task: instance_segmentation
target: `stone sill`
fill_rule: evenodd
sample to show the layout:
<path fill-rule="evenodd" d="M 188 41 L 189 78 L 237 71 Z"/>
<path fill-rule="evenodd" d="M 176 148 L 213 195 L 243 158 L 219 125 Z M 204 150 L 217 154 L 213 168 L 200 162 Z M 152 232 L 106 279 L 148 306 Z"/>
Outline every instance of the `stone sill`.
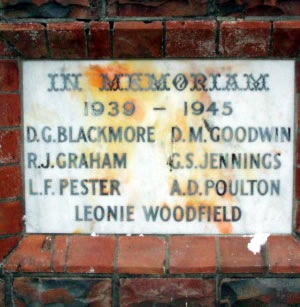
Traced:
<path fill-rule="evenodd" d="M 218 272 L 223 273 L 276 273 L 287 274 L 300 273 L 300 244 L 292 235 L 270 236 L 266 244 L 262 246 L 261 251 L 255 254 L 247 248 L 252 237 L 233 236 L 229 237 L 199 236 L 172 236 L 166 237 L 142 236 L 97 236 L 75 235 L 27 235 L 20 242 L 14 251 L 3 262 L 4 272 L 56 273 L 84 273 L 91 274 L 95 273 L 144 274 L 195 274 L 202 273 L 213 274 Z"/>

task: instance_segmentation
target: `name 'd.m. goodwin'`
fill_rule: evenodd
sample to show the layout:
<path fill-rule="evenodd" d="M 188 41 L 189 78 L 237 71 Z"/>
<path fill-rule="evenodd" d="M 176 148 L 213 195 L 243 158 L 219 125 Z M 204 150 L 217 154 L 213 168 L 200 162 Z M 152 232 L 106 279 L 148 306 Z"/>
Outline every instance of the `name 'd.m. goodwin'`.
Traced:
<path fill-rule="evenodd" d="M 222 74 L 218 73 L 214 74 L 194 73 L 187 74 L 179 73 L 174 76 L 168 73 L 157 75 L 149 73 L 115 74 L 114 75 L 101 73 L 99 75 L 99 91 L 169 91 L 173 89 L 180 91 L 188 90 L 193 91 L 202 91 L 206 92 L 215 91 L 269 91 L 268 82 L 269 74 L 259 74 L 245 73 L 241 74 L 231 73 Z M 69 73 L 53 73 L 48 74 L 49 82 L 48 92 L 67 91 L 82 91 L 80 83 L 83 74 Z"/>

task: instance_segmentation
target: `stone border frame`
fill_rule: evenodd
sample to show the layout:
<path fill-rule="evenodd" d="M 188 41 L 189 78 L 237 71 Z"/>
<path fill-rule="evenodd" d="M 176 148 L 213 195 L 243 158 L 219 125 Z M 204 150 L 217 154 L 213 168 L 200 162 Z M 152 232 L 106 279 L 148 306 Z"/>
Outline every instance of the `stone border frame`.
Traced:
<path fill-rule="evenodd" d="M 113 279 L 112 291 L 118 302 L 118 283 L 124 278 L 130 277 L 193 278 L 215 279 L 218 287 L 221 277 L 266 277 L 299 276 L 300 270 L 300 211 L 297 206 L 300 195 L 300 148 L 298 142 L 296 148 L 294 229 L 292 235 L 271 236 L 258 254 L 254 254 L 247 248 L 250 238 L 241 236 L 147 235 L 143 237 L 110 235 L 92 237 L 83 235 L 28 235 L 24 233 L 23 217 L 24 207 L 22 184 L 22 145 L 21 59 L 99 59 L 130 58 L 222 58 L 298 59 L 300 46 L 300 21 L 283 20 L 274 22 L 257 20 L 219 22 L 212 20 L 179 20 L 175 21 L 156 21 L 148 24 L 141 21 L 103 22 L 71 22 L 67 23 L 49 22 L 46 26 L 41 23 L 26 23 L 0 24 L 0 248 L 1 276 L 8 279 L 21 273 L 40 274 L 51 277 L 62 276 L 68 277 L 85 276 L 94 276 Z M 298 103 L 300 90 L 300 62 L 296 62 L 297 79 L 296 84 Z M 300 118 L 298 113 L 297 129 L 298 139 Z M 180 48 L 179 43 L 185 47 Z"/>

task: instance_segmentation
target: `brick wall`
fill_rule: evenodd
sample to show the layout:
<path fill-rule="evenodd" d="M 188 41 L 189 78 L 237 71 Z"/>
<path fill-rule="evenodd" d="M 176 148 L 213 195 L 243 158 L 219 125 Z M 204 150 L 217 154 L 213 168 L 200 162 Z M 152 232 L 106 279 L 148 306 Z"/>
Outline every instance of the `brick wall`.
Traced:
<path fill-rule="evenodd" d="M 22 187 L 22 144 L 21 59 L 79 59 L 140 58 L 288 58 L 297 60 L 297 93 L 300 93 L 300 2 L 291 0 L 221 0 L 217 1 L 199 0 L 151 0 L 109 0 L 105 1 L 95 0 L 36 0 L 29 2 L 14 0 L 2 0 L 0 11 L 2 18 L 0 25 L 0 263 L 0 306 L 32 306 L 38 302 L 43 305 L 58 304 L 74 306 L 214 306 L 218 304 L 225 306 L 284 306 L 300 304 L 300 211 L 297 206 L 300 195 L 300 154 L 297 153 L 295 173 L 295 204 L 293 236 L 270 236 L 260 253 L 254 254 L 246 248 L 251 238 L 222 236 L 95 236 L 73 235 L 25 235 L 24 230 L 24 197 Z"/>

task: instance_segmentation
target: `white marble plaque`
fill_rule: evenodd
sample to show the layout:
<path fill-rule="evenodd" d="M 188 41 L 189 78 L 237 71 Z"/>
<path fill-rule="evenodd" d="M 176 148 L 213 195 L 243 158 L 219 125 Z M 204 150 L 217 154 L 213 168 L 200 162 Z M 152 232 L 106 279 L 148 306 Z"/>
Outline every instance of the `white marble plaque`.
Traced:
<path fill-rule="evenodd" d="M 87 233 L 154 234 L 222 234 L 291 233 L 292 225 L 293 190 L 294 106 L 294 61 L 265 61 L 257 60 L 239 61 L 161 60 L 133 61 L 24 61 L 23 66 L 24 150 L 26 208 L 26 232 L 31 233 Z"/>

